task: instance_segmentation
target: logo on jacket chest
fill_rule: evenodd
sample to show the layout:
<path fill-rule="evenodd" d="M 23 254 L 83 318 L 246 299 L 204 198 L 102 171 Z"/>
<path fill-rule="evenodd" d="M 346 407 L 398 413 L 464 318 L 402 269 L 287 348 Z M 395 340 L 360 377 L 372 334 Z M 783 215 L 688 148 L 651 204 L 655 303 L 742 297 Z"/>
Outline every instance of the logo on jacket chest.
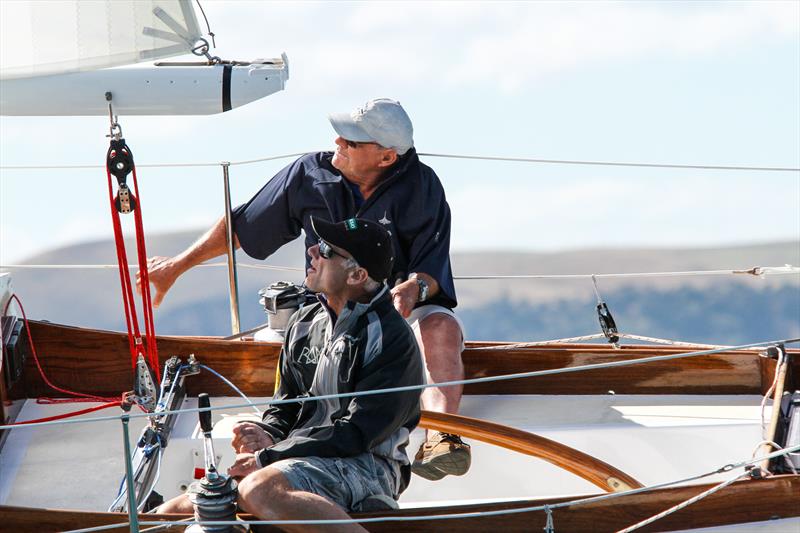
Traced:
<path fill-rule="evenodd" d="M 297 361 L 301 364 L 306 365 L 315 365 L 319 362 L 319 357 L 322 351 L 319 346 L 306 346 L 302 348 L 300 355 L 297 357 Z"/>
<path fill-rule="evenodd" d="M 338 363 L 343 357 L 350 361 L 352 360 L 355 354 L 357 340 L 352 336 L 345 334 L 334 341 L 327 353 L 329 358 Z M 305 365 L 317 365 L 324 351 L 323 347 L 319 345 L 312 345 L 310 346 L 304 346 L 296 359 L 298 363 Z"/>

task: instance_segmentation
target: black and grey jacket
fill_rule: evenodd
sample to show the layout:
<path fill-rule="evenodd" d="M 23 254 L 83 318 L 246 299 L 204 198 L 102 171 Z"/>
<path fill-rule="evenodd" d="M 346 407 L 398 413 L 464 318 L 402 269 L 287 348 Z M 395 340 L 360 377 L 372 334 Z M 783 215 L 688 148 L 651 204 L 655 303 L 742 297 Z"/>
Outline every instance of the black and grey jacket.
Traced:
<path fill-rule="evenodd" d="M 348 302 L 338 318 L 323 301 L 303 307 L 290 320 L 280 359 L 280 384 L 273 398 L 282 399 L 308 397 L 422 384 L 424 379 L 422 358 L 412 331 L 392 305 L 388 287 L 384 286 L 369 303 Z M 256 453 L 259 464 L 264 465 L 287 458 L 312 456 L 327 457 L 349 457 L 368 451 L 398 464 L 402 479 L 398 487 L 398 494 L 407 486 L 410 476 L 409 461 L 405 451 L 410 433 L 420 420 L 420 390 L 272 405 L 264 413 L 262 426 L 277 443 Z"/>

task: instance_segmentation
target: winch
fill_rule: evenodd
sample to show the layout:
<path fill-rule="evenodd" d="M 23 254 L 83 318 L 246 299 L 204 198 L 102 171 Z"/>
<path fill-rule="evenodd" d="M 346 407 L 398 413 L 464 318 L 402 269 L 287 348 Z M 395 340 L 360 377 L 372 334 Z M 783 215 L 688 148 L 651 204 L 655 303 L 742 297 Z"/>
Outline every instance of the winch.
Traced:
<path fill-rule="evenodd" d="M 203 478 L 191 484 L 187 492 L 188 496 L 194 507 L 195 520 L 199 522 L 216 521 L 236 521 L 236 501 L 238 496 L 237 483 L 233 478 L 217 471 L 212 438 L 211 411 L 204 411 L 199 413 L 200 424 L 204 438 L 204 451 L 205 473 Z M 184 530 L 189 533 L 199 533 L 216 532 L 237 533 L 246 531 L 246 526 L 229 525 L 193 524 Z M 202 393 L 198 396 L 198 405 L 201 409 L 210 407 L 210 400 L 208 394 Z"/>
<path fill-rule="evenodd" d="M 262 329 L 254 334 L 254 341 L 275 341 L 282 342 L 285 330 L 289 319 L 306 300 L 306 293 L 304 288 L 293 283 L 284 281 L 279 281 L 272 284 L 259 291 L 260 302 L 264 307 L 268 320 L 268 327 Z"/>

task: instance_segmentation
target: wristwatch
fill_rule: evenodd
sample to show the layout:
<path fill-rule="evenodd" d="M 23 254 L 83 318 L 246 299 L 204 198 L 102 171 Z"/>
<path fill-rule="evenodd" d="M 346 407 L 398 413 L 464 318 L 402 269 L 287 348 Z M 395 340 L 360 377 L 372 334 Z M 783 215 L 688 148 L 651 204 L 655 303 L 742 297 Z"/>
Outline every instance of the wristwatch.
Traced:
<path fill-rule="evenodd" d="M 417 273 L 411 273 L 408 278 L 416 281 L 419 289 L 418 302 L 423 302 L 427 300 L 429 291 L 429 286 L 425 280 L 419 277 Z"/>

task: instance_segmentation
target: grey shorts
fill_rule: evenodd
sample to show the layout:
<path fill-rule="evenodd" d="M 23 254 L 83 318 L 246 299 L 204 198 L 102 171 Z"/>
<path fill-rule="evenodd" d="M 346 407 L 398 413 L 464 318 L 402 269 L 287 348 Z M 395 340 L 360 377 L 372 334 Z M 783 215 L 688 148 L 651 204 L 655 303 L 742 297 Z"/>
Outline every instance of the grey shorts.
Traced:
<path fill-rule="evenodd" d="M 323 496 L 331 500 L 349 512 L 357 512 L 366 509 L 365 500 L 377 498 L 387 504 L 396 506 L 395 489 L 399 472 L 389 461 L 367 452 L 354 457 L 336 458 L 309 457 L 287 459 L 272 463 L 268 466 L 280 470 L 294 489 Z"/>

